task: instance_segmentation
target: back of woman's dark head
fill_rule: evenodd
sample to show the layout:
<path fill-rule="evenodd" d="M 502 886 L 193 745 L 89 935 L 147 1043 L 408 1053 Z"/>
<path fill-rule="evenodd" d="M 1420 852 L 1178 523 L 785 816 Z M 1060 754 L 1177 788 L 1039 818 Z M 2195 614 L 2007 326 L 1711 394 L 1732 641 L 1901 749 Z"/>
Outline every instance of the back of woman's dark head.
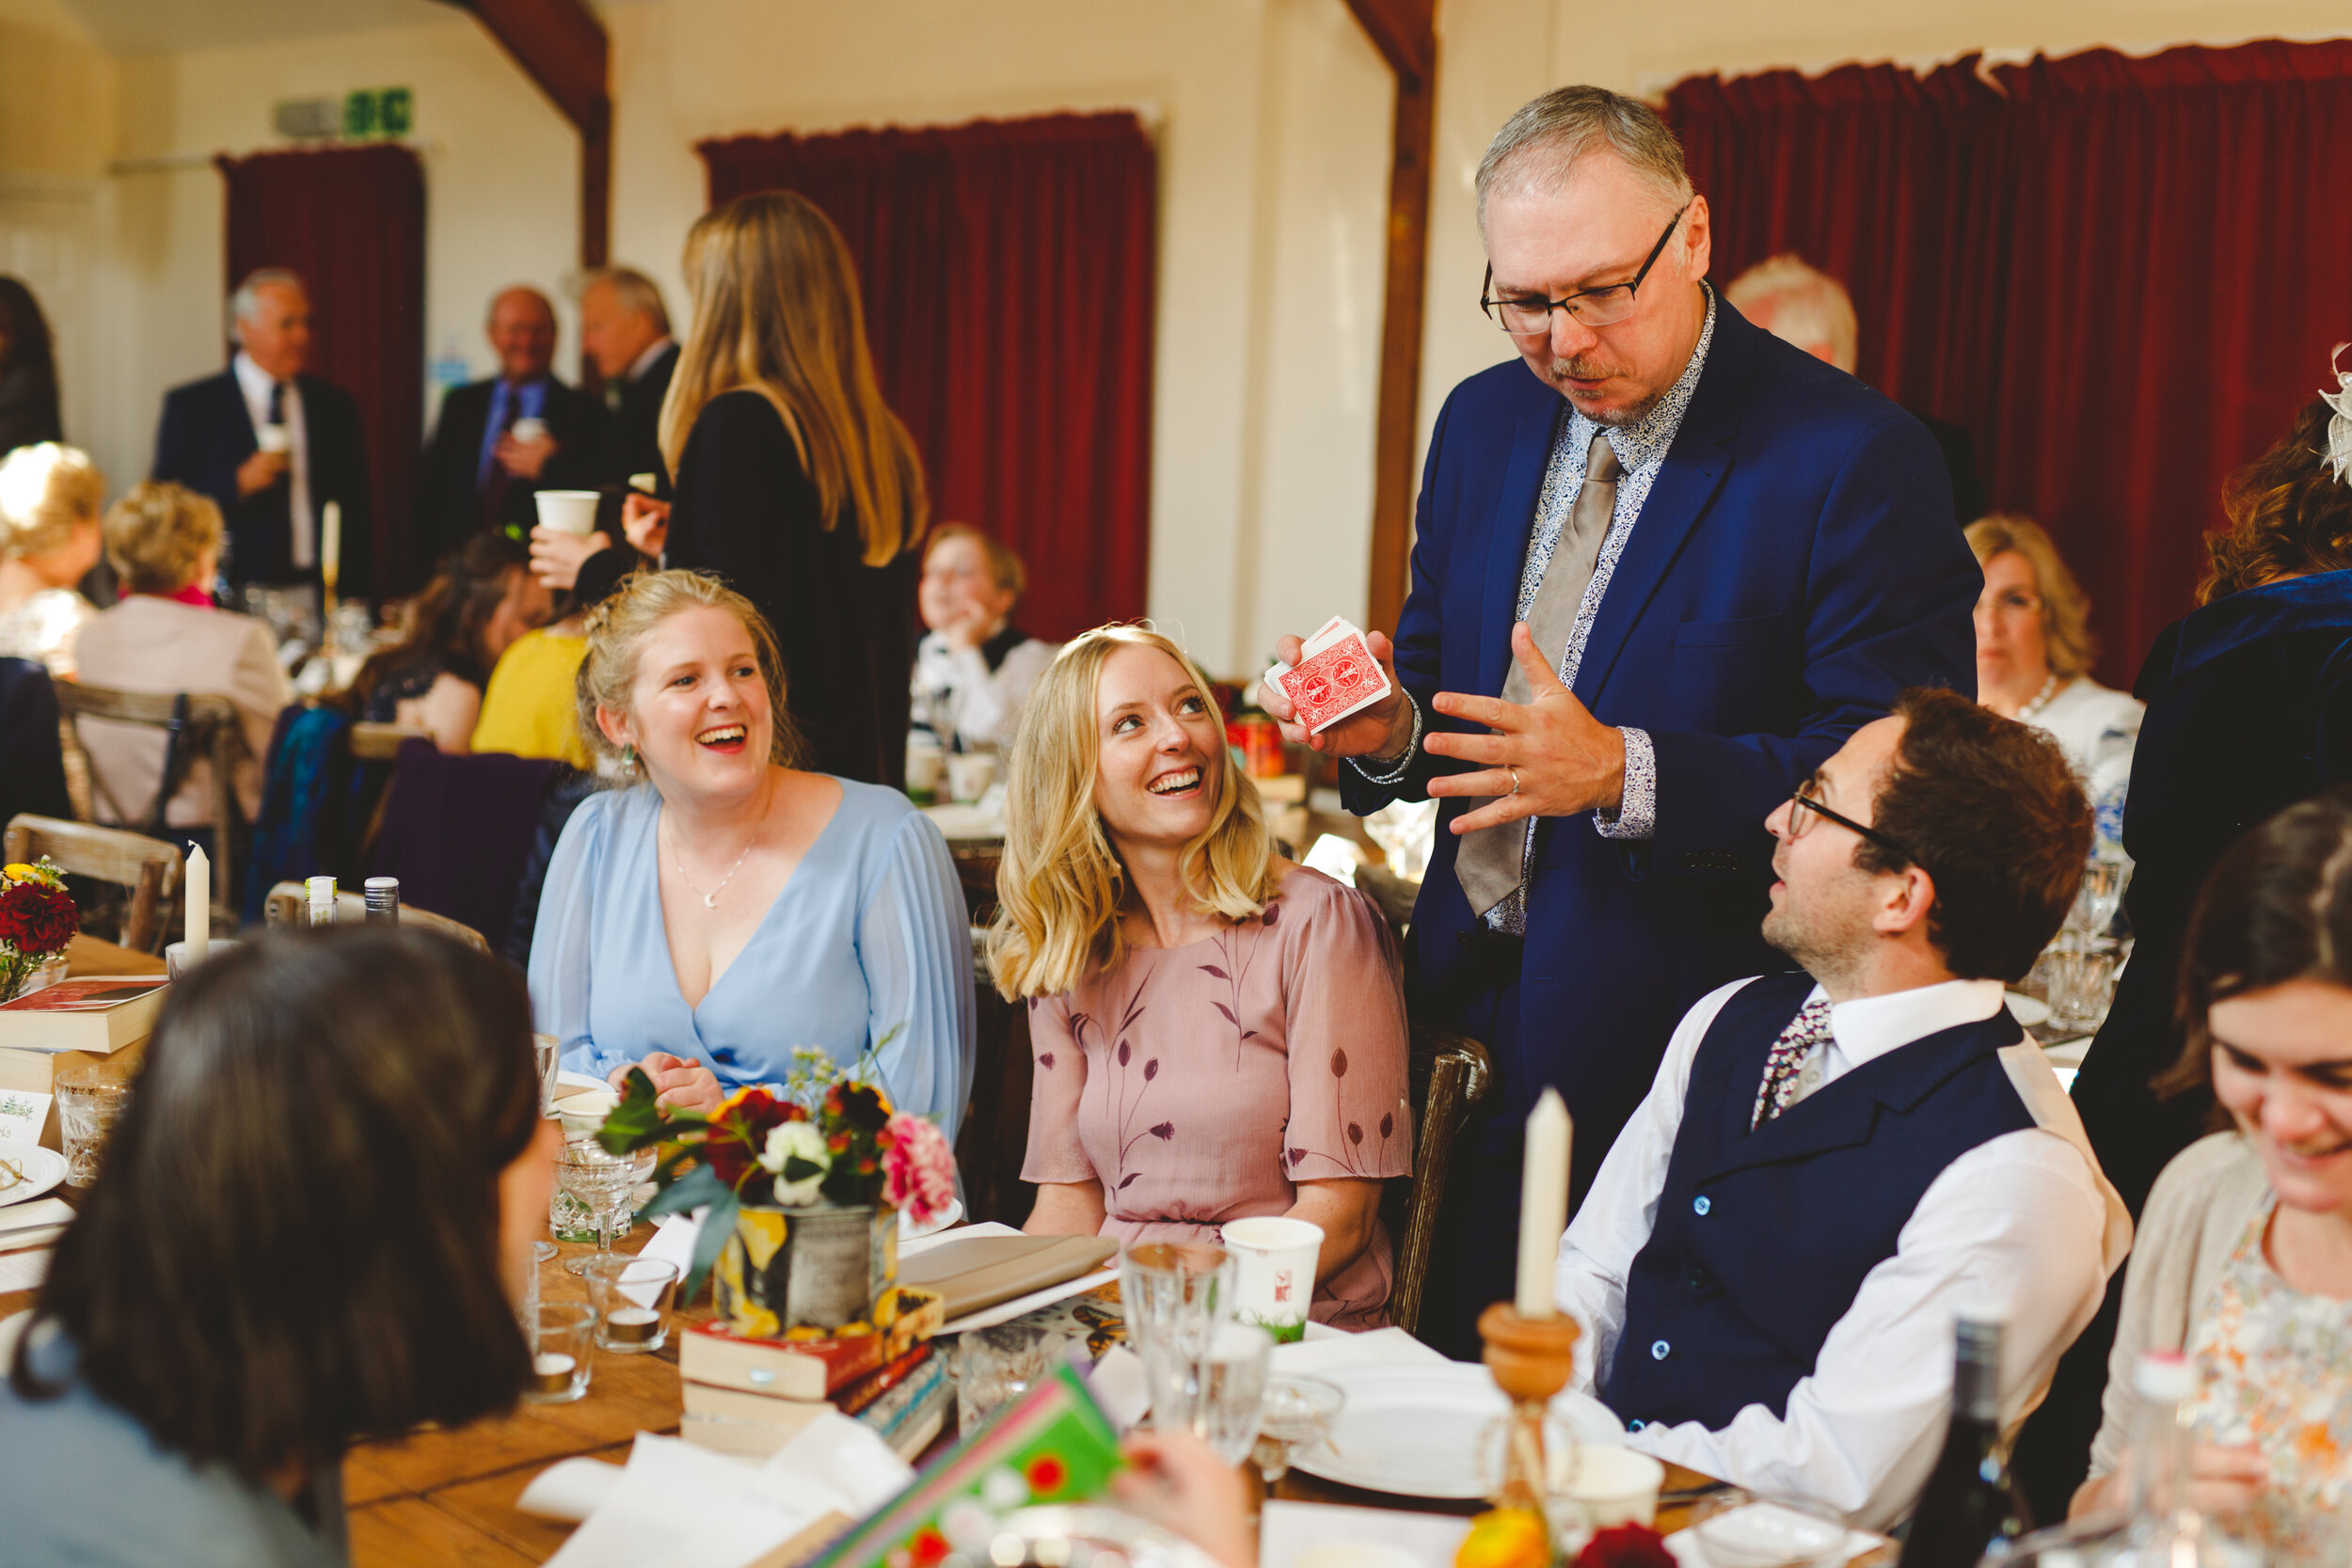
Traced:
<path fill-rule="evenodd" d="M 2222 492 L 2226 526 L 2204 536 L 2209 566 L 2198 591 L 2201 604 L 2281 578 L 2352 568 L 2352 480 L 2338 475 L 2328 460 L 2332 410 L 2324 400 L 2315 397 L 2298 409 L 2286 434 L 2256 461 L 2231 476 Z"/>
<path fill-rule="evenodd" d="M 12 276 L 0 275 L 0 371 L 9 371 L 27 364 L 47 379 L 56 379 L 51 332 L 37 301 L 25 284 Z"/>
<path fill-rule="evenodd" d="M 369 657 L 345 696 L 356 712 L 381 682 L 424 659 L 437 659 L 456 676 L 479 687 L 486 683 L 492 661 L 484 641 L 485 630 L 512 587 L 514 575 L 529 568 L 526 547 L 497 532 L 479 532 L 442 558 L 432 578 L 412 601 L 408 632 L 394 645 Z"/>
<path fill-rule="evenodd" d="M 2209 874 L 2191 914 L 2178 982 L 2177 1005 L 2186 1041 L 2182 1057 L 2159 1083 L 2168 1093 L 2209 1086 L 2211 1065 L 2207 1015 L 2213 1004 L 2305 978 L 2352 990 L 2352 786 L 2342 786 L 2287 808 L 2236 840 Z"/>
<path fill-rule="evenodd" d="M 60 1241 L 37 1311 L 72 1338 L 93 1391 L 138 1418 L 156 1440 L 199 1462 L 219 1459 L 254 1480 L 294 1462 L 331 1465 L 353 1439 L 401 1433 L 427 1419 L 453 1425 L 512 1403 L 530 1364 L 501 1267 L 498 1175 L 528 1147 L 539 1125 L 529 1006 L 521 976 L 494 959 L 423 930 L 372 929 L 271 933 L 217 956 L 174 986 L 149 1047 L 146 1065 L 77 1222 Z M 13 1373 L 21 1391 L 40 1392 L 21 1357 Z"/>

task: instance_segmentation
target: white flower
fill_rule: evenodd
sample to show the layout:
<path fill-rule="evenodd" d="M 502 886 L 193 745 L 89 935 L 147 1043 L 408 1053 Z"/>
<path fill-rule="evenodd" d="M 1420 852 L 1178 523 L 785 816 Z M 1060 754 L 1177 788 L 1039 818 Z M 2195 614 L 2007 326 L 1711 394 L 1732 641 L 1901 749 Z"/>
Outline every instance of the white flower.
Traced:
<path fill-rule="evenodd" d="M 819 1201 L 819 1188 L 833 1159 L 824 1135 L 812 1121 L 798 1120 L 783 1123 L 771 1130 L 760 1163 L 763 1167 L 777 1174 L 775 1200 L 782 1207 L 812 1206 Z M 812 1173 L 804 1173 L 801 1180 L 787 1180 L 784 1173 L 792 1161 L 817 1167 Z"/>

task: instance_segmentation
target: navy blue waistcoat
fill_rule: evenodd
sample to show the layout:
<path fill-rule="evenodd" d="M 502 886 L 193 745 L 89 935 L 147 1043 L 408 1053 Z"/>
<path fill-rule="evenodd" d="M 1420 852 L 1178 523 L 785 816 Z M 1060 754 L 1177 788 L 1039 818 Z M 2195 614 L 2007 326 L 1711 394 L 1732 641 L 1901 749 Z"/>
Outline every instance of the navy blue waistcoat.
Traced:
<path fill-rule="evenodd" d="M 1761 1403 L 1782 1418 L 1791 1387 L 1813 1370 L 1824 1338 L 1851 1305 L 1868 1271 L 1896 1252 L 1900 1231 L 1931 1181 L 1957 1157 L 1994 1137 L 2036 1125 L 1996 1055 L 2023 1035 L 2006 1007 L 1989 1020 L 1936 1032 L 1858 1067 L 1751 1132 L 1749 1124 L 1770 1050 L 1815 985 L 1804 973 L 1760 978 L 1730 997 L 1697 1050 L 1652 1235 L 1629 1271 L 1625 1325 L 1602 1397 L 1629 1424 L 1696 1422 L 1720 1431 L 1746 1405 Z"/>

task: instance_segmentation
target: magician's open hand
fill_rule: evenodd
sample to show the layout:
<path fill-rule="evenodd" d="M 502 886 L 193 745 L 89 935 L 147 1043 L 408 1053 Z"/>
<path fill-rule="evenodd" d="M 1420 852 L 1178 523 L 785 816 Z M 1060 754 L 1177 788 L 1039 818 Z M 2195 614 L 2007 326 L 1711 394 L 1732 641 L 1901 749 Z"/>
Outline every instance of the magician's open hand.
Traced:
<path fill-rule="evenodd" d="M 1625 750 L 1620 731 L 1599 723 L 1552 671 L 1522 621 L 1512 627 L 1512 651 L 1529 683 L 1532 699 L 1523 705 L 1487 697 L 1440 691 L 1432 701 L 1437 712 L 1489 727 L 1487 736 L 1436 731 L 1423 736 L 1422 746 L 1428 752 L 1483 765 L 1481 769 L 1432 778 L 1427 787 L 1432 797 L 1497 797 L 1485 806 L 1455 818 L 1450 826 L 1456 835 L 1531 816 L 1567 816 L 1593 809 L 1614 810 L 1622 800 Z"/>

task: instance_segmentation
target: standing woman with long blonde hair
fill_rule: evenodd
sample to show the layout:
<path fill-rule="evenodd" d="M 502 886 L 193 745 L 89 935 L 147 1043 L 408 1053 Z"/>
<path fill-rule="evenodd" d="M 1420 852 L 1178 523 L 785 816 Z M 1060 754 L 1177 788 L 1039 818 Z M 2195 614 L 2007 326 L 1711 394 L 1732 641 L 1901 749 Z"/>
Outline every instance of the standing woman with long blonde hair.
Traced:
<path fill-rule="evenodd" d="M 675 483 L 665 522 L 660 503 L 634 497 L 625 517 L 631 543 L 671 567 L 715 573 L 755 604 L 776 632 L 792 714 L 815 770 L 867 783 L 902 785 L 914 640 L 914 584 L 928 506 L 920 461 L 907 430 L 883 401 L 873 372 L 853 261 L 836 228 L 815 204 L 794 192 L 742 196 L 703 215 L 689 232 L 683 260 L 693 316 L 660 419 L 660 444 Z M 545 542 L 533 545 L 543 579 L 572 587 L 564 568 L 576 563 L 580 590 L 592 598 L 637 562 L 626 549 L 551 566 Z"/>

